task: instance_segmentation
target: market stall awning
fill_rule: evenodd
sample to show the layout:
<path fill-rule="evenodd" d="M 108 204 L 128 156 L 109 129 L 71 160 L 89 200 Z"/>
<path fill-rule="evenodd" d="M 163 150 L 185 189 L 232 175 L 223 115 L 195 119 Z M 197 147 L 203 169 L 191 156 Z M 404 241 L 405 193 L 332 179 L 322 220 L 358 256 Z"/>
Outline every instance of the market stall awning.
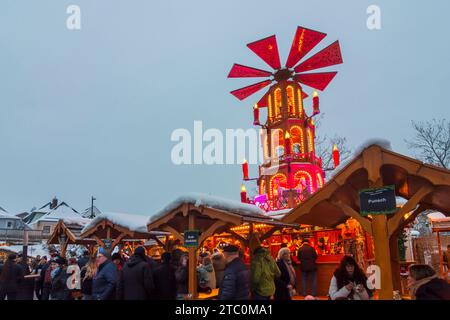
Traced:
<path fill-rule="evenodd" d="M 360 211 L 359 202 L 359 190 L 371 187 L 375 184 L 382 185 L 395 185 L 395 194 L 408 200 L 403 205 L 403 212 L 410 212 L 416 209 L 416 213 L 421 212 L 426 209 L 433 209 L 448 215 L 450 214 L 450 171 L 442 168 L 427 164 L 415 159 L 396 153 L 374 143 L 364 149 L 346 164 L 319 190 L 304 202 L 299 205 L 283 218 L 283 222 L 307 224 L 325 227 L 334 227 Z M 403 216 L 390 215 L 389 220 L 395 219 L 391 224 L 392 229 L 397 226 Z M 379 179 L 373 179 L 368 173 L 378 171 Z M 416 215 L 410 215 L 406 222 L 412 221 Z M 376 163 L 377 168 L 372 170 Z"/>
<path fill-rule="evenodd" d="M 65 237 L 66 244 L 72 244 L 89 245 L 97 243 L 95 240 L 86 238 L 87 239 L 80 239 L 81 231 L 86 223 L 80 223 L 79 221 L 75 221 L 60 219 L 54 229 L 47 242 L 49 244 L 61 244 L 61 236 L 64 235 Z"/>
<path fill-rule="evenodd" d="M 163 232 L 148 232 L 146 225 L 148 220 L 148 216 L 123 213 L 104 212 L 93 219 L 82 229 L 80 237 L 81 239 L 90 238 L 95 239 L 98 244 L 103 246 L 104 244 L 103 239 L 113 239 L 112 247 L 113 247 L 122 241 L 128 241 L 146 239 L 153 239 L 159 242 L 158 236 L 163 236 L 167 234 Z"/>
<path fill-rule="evenodd" d="M 167 206 L 162 210 L 151 217 L 148 222 L 148 230 L 161 230 L 170 232 L 178 239 L 183 240 L 183 235 L 184 231 L 189 229 L 189 215 L 195 216 L 195 228 L 201 232 L 200 243 L 211 235 L 225 231 L 234 226 L 241 225 L 245 223 L 262 223 L 273 226 L 282 227 L 298 227 L 299 224 L 283 222 L 266 215 L 264 211 L 255 205 L 243 203 L 214 196 L 196 193 L 191 193 L 178 198 Z"/>

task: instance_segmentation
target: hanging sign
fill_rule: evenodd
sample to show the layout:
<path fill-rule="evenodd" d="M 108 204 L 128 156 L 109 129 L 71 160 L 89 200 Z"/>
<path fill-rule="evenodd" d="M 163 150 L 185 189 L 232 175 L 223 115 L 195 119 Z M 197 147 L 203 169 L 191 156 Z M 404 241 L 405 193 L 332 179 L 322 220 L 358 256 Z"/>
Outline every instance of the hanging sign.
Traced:
<path fill-rule="evenodd" d="M 103 239 L 103 244 L 104 244 L 103 248 L 108 250 L 111 249 L 112 245 L 112 239 Z"/>
<path fill-rule="evenodd" d="M 391 214 L 397 211 L 396 205 L 395 186 L 391 185 L 378 188 L 366 189 L 359 191 L 360 203 L 360 212 L 362 216 L 382 214 Z"/>
<path fill-rule="evenodd" d="M 198 247 L 199 230 L 186 230 L 184 233 L 184 246 L 187 247 Z"/>

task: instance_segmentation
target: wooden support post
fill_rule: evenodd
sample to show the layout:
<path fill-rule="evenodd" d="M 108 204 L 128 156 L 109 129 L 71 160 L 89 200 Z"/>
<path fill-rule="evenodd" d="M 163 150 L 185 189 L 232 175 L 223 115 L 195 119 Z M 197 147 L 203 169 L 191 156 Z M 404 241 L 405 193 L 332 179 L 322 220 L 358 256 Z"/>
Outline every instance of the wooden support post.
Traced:
<path fill-rule="evenodd" d="M 393 281 L 393 286 L 394 290 L 398 290 L 401 294 L 402 293 L 401 286 L 400 267 L 400 263 L 398 251 L 398 244 L 397 235 L 393 235 L 390 239 L 389 243 L 390 245 L 391 265 Z"/>
<path fill-rule="evenodd" d="M 379 299 L 384 300 L 393 300 L 393 285 L 392 270 L 390 252 L 389 243 L 389 239 L 387 227 L 387 219 L 386 215 L 374 215 L 372 222 L 372 228 L 375 245 L 375 256 L 376 264 L 380 267 L 381 275 L 381 288 L 379 291 Z"/>
<path fill-rule="evenodd" d="M 439 260 L 440 275 L 438 276 L 443 276 L 444 274 L 443 261 L 441 245 L 440 233 L 441 232 L 437 231 L 437 240 L 438 244 Z"/>
<path fill-rule="evenodd" d="M 197 297 L 197 282 L 196 259 L 196 254 L 197 248 L 193 247 L 189 247 L 188 250 L 188 292 L 192 295 L 192 299 L 196 299 Z M 191 212 L 188 216 L 188 224 L 189 230 L 194 230 L 195 226 L 195 215 Z"/>
<path fill-rule="evenodd" d="M 65 257 L 66 253 L 66 251 L 68 244 L 66 240 L 65 244 L 64 242 L 62 246 L 61 244 L 61 257 Z"/>

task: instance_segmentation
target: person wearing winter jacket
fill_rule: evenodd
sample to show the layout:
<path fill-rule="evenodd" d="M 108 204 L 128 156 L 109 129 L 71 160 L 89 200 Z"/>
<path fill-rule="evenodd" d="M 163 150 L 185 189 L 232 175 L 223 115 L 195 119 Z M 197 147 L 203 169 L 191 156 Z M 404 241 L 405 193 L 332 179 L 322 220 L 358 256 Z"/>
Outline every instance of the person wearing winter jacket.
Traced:
<path fill-rule="evenodd" d="M 439 278 L 433 268 L 428 265 L 424 265 L 416 264 L 409 267 L 408 285 L 410 292 L 412 300 L 450 300 L 450 285 L 444 280 Z"/>
<path fill-rule="evenodd" d="M 281 275 L 276 280 L 276 290 L 274 296 L 275 300 L 291 300 L 293 295 L 296 293 L 296 285 L 297 279 L 295 270 L 292 264 L 291 255 L 289 248 L 281 248 L 278 253 L 277 265 L 280 271 Z"/>
<path fill-rule="evenodd" d="M 251 288 L 252 286 L 253 299 L 258 300 L 268 300 L 274 295 L 275 291 L 275 282 L 276 278 L 280 277 L 281 273 L 279 269 L 267 248 L 259 247 L 254 250 L 250 268 L 251 272 Z"/>
<path fill-rule="evenodd" d="M 0 301 L 6 298 L 9 300 L 16 300 L 18 296 L 19 286 L 23 280 L 24 274 L 23 270 L 15 261 L 17 257 L 15 254 L 10 254 L 1 269 L 0 274 Z"/>
<path fill-rule="evenodd" d="M 239 256 L 239 248 L 234 245 L 229 245 L 224 248 L 224 256 L 227 263 L 222 282 L 219 291 L 219 300 L 250 300 L 250 276 L 249 271 L 243 261 Z"/>
<path fill-rule="evenodd" d="M 226 262 L 224 256 L 221 252 L 218 251 L 213 254 L 211 258 L 212 258 L 213 267 L 215 272 L 216 282 L 216 288 L 219 288 L 223 278 L 224 271 L 226 266 Z"/>
<path fill-rule="evenodd" d="M 308 282 L 308 278 L 312 278 L 312 295 L 315 296 L 317 295 L 317 265 L 316 267 L 317 254 L 314 248 L 309 244 L 309 240 L 305 239 L 303 242 L 303 244 L 298 251 L 298 261 L 300 262 L 300 266 L 302 283 L 302 295 L 305 296 L 307 295 Z"/>
<path fill-rule="evenodd" d="M 172 253 L 173 260 L 173 264 L 175 268 L 175 275 L 177 290 L 177 299 L 182 300 L 187 293 L 188 295 L 188 269 L 187 271 L 188 258 L 187 254 L 179 249 L 175 249 Z"/>
<path fill-rule="evenodd" d="M 175 275 L 175 269 L 173 265 L 171 260 L 172 256 L 169 252 L 164 252 L 161 256 L 162 263 L 156 267 L 153 273 L 153 276 L 155 287 L 154 295 L 156 299 L 163 300 L 175 300 L 177 295 L 177 285 Z"/>
<path fill-rule="evenodd" d="M 198 292 L 205 292 L 209 293 L 213 290 L 212 289 L 216 287 L 216 280 L 214 268 L 210 256 L 206 256 L 202 258 L 202 263 L 201 265 L 197 267 L 198 279 Z"/>
<path fill-rule="evenodd" d="M 97 268 L 97 272 L 93 279 L 92 294 L 94 300 L 114 300 L 116 296 L 116 292 L 118 279 L 118 271 L 116 266 L 113 262 L 108 259 L 109 255 L 104 248 L 100 247 L 98 251 L 96 260 Z"/>
<path fill-rule="evenodd" d="M 144 247 L 139 246 L 131 257 L 125 264 L 122 269 L 118 289 L 118 297 L 122 300 L 146 300 L 151 298 L 154 288 L 153 276 L 151 268 L 147 261 Z"/>
<path fill-rule="evenodd" d="M 52 300 L 69 300 L 70 296 L 69 288 L 67 287 L 67 283 L 68 275 L 66 271 L 67 263 L 66 259 L 60 257 L 52 261 L 52 269 L 51 273 L 52 283 L 51 293 L 50 295 Z"/>
<path fill-rule="evenodd" d="M 329 297 L 333 300 L 340 300 L 344 299 L 351 300 L 369 300 L 372 294 L 371 290 L 368 289 L 367 284 L 367 278 L 365 274 L 351 256 L 344 256 L 341 261 L 339 267 L 334 272 L 329 289 Z"/>

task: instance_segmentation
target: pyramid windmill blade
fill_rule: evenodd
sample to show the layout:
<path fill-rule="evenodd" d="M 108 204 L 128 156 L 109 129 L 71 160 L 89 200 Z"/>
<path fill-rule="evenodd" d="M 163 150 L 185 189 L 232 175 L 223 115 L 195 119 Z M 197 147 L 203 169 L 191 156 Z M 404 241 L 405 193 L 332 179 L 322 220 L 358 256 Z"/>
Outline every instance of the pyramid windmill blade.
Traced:
<path fill-rule="evenodd" d="M 322 91 L 324 90 L 335 76 L 338 72 L 325 72 L 321 73 L 316 73 L 298 74 L 294 76 L 294 79 L 302 84 L 304 84 L 315 89 Z"/>
<path fill-rule="evenodd" d="M 322 68 L 334 65 L 343 63 L 342 57 L 338 40 L 330 45 L 303 62 L 294 68 L 295 72 L 302 72 Z"/>
<path fill-rule="evenodd" d="M 280 69 L 281 67 L 277 43 L 275 35 L 271 36 L 263 39 L 247 44 L 248 47 L 263 60 L 270 66 L 274 69 Z"/>
<path fill-rule="evenodd" d="M 310 96 L 305 92 L 303 91 L 301 92 L 302 98 L 303 99 L 305 99 Z"/>
<path fill-rule="evenodd" d="M 293 67 L 296 64 L 309 52 L 324 38 L 325 38 L 326 34 L 321 32 L 316 31 L 302 27 L 298 27 L 292 43 L 291 49 L 286 63 L 286 67 L 289 68 Z"/>
<path fill-rule="evenodd" d="M 254 84 L 249 86 L 248 86 L 229 92 L 233 95 L 240 100 L 242 100 L 263 88 L 271 84 L 272 80 L 266 80 Z"/>
<path fill-rule="evenodd" d="M 250 67 L 238 64 L 234 64 L 228 75 L 228 78 L 235 78 L 256 77 L 268 77 L 272 75 L 272 73 L 268 71 L 263 70 Z"/>

